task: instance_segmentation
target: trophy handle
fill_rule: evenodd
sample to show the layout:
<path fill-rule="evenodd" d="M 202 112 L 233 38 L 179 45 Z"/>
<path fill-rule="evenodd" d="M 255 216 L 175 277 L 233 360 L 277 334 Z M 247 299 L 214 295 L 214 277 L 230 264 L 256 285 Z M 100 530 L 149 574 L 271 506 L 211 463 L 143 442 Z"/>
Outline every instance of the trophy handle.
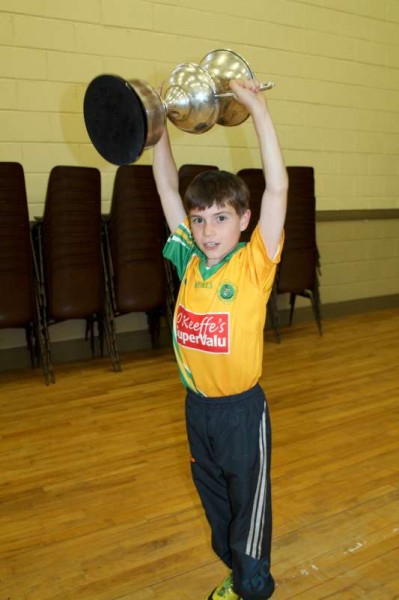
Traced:
<path fill-rule="evenodd" d="M 266 82 L 260 84 L 260 91 L 265 91 L 273 88 L 276 84 L 273 82 Z M 216 94 L 215 97 L 218 98 L 231 98 L 235 96 L 234 92 L 223 92 L 225 93 Z"/>

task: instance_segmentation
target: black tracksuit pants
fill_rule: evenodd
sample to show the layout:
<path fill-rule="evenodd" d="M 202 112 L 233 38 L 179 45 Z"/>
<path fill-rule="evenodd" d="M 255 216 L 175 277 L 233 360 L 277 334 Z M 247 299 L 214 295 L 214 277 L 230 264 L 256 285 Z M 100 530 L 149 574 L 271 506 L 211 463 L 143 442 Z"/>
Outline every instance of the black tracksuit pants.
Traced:
<path fill-rule="evenodd" d="M 186 401 L 186 417 L 188 437 L 192 458 L 192 475 L 212 531 L 212 546 L 215 552 L 232 571 L 235 592 L 245 600 L 264 600 L 271 597 L 274 589 L 274 582 L 270 572 L 271 530 L 272 525 L 270 476 L 271 432 L 269 415 L 265 396 L 261 386 L 257 386 L 241 394 L 216 398 L 202 397 L 188 390 Z"/>

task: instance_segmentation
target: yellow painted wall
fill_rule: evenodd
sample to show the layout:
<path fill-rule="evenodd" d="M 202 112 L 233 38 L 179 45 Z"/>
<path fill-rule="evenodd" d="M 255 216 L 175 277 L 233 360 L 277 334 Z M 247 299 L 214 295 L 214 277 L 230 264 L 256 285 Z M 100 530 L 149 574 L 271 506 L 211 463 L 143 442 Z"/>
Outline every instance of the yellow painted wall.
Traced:
<path fill-rule="evenodd" d="M 0 160 L 21 162 L 25 170 L 31 218 L 42 215 L 49 170 L 56 164 L 95 166 L 101 169 L 104 213 L 109 207 L 116 167 L 105 162 L 90 143 L 83 120 L 83 97 L 89 81 L 101 73 L 115 73 L 126 79 L 141 78 L 157 88 L 178 63 L 199 62 L 207 52 L 217 48 L 230 48 L 244 56 L 260 81 L 274 80 L 277 85 L 268 95 L 288 165 L 311 165 L 315 168 L 317 210 L 399 208 L 399 0 L 23 0 L 0 0 Z M 324 269 L 321 281 L 322 302 L 337 302 L 349 299 L 399 293 L 399 229 L 398 220 L 362 226 L 342 223 L 320 224 L 318 235 Z M 205 134 L 191 135 L 169 125 L 178 166 L 186 162 L 212 163 L 229 170 L 261 166 L 250 120 L 235 128 L 216 126 Z M 146 149 L 138 163 L 151 163 L 152 153 Z M 76 336 L 71 327 L 59 337 Z M 144 317 L 141 324 L 136 320 L 132 328 L 146 327 Z M 342 254 L 343 248 L 352 249 L 352 254 Z"/>
<path fill-rule="evenodd" d="M 279 131 L 287 164 L 315 166 L 318 210 L 399 207 L 399 3 L 395 0 L 246 0 L 67 0 L 0 0 L 0 160 L 17 160 L 25 167 L 31 215 L 41 215 L 49 169 L 56 164 L 94 165 L 102 170 L 104 209 L 108 207 L 115 168 L 99 157 L 89 141 L 83 121 L 82 106 L 85 89 L 92 78 L 103 72 L 118 74 L 125 78 L 141 78 L 158 87 L 178 63 L 200 61 L 208 51 L 221 47 L 228 47 L 243 55 L 260 80 L 274 80 L 278 86 L 269 93 L 270 103 Z M 212 162 L 231 170 L 260 164 L 250 121 L 236 128 L 214 127 L 209 133 L 195 136 L 170 127 L 178 165 L 187 162 Z M 151 163 L 151 151 L 146 150 L 139 162 Z"/>

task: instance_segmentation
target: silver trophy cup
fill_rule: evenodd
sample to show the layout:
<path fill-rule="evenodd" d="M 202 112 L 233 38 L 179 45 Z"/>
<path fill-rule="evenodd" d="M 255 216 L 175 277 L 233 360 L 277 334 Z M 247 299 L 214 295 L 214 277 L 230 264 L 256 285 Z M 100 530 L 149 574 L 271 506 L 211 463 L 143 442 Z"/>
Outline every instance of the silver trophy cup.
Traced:
<path fill-rule="evenodd" d="M 104 74 L 93 79 L 87 88 L 84 99 L 84 119 L 89 136 L 98 153 L 109 162 L 118 165 L 129 164 L 137 160 L 144 150 L 153 146 L 158 142 L 163 132 L 167 118 L 178 128 L 189 133 L 198 134 L 206 132 L 216 124 L 227 126 L 237 126 L 248 118 L 248 113 L 245 107 L 237 101 L 230 89 L 230 81 L 234 79 L 255 79 L 254 74 L 247 63 L 239 54 L 227 49 L 218 49 L 207 54 L 199 63 L 186 63 L 176 66 L 162 85 L 160 93 L 144 80 L 138 79 L 125 80 L 117 75 Z M 261 89 L 266 90 L 275 86 L 273 82 L 261 84 Z"/>

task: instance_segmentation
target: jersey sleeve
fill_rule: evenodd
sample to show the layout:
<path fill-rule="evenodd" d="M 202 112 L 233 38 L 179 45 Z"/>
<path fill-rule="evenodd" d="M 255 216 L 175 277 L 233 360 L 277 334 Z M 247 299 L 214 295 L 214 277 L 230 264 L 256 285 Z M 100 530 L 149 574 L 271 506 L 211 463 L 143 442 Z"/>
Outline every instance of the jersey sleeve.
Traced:
<path fill-rule="evenodd" d="M 188 224 L 188 220 L 186 218 L 168 238 L 163 250 L 163 256 L 167 259 L 171 261 L 176 268 L 180 280 L 182 279 L 187 266 L 192 256 L 195 252 L 196 247 Z"/>
<path fill-rule="evenodd" d="M 250 240 L 246 247 L 247 263 L 247 267 L 250 272 L 251 277 L 255 286 L 266 291 L 271 289 L 275 277 L 277 265 L 280 261 L 284 240 L 284 232 L 283 232 L 278 249 L 273 258 L 269 257 L 258 225 L 253 232 Z"/>

